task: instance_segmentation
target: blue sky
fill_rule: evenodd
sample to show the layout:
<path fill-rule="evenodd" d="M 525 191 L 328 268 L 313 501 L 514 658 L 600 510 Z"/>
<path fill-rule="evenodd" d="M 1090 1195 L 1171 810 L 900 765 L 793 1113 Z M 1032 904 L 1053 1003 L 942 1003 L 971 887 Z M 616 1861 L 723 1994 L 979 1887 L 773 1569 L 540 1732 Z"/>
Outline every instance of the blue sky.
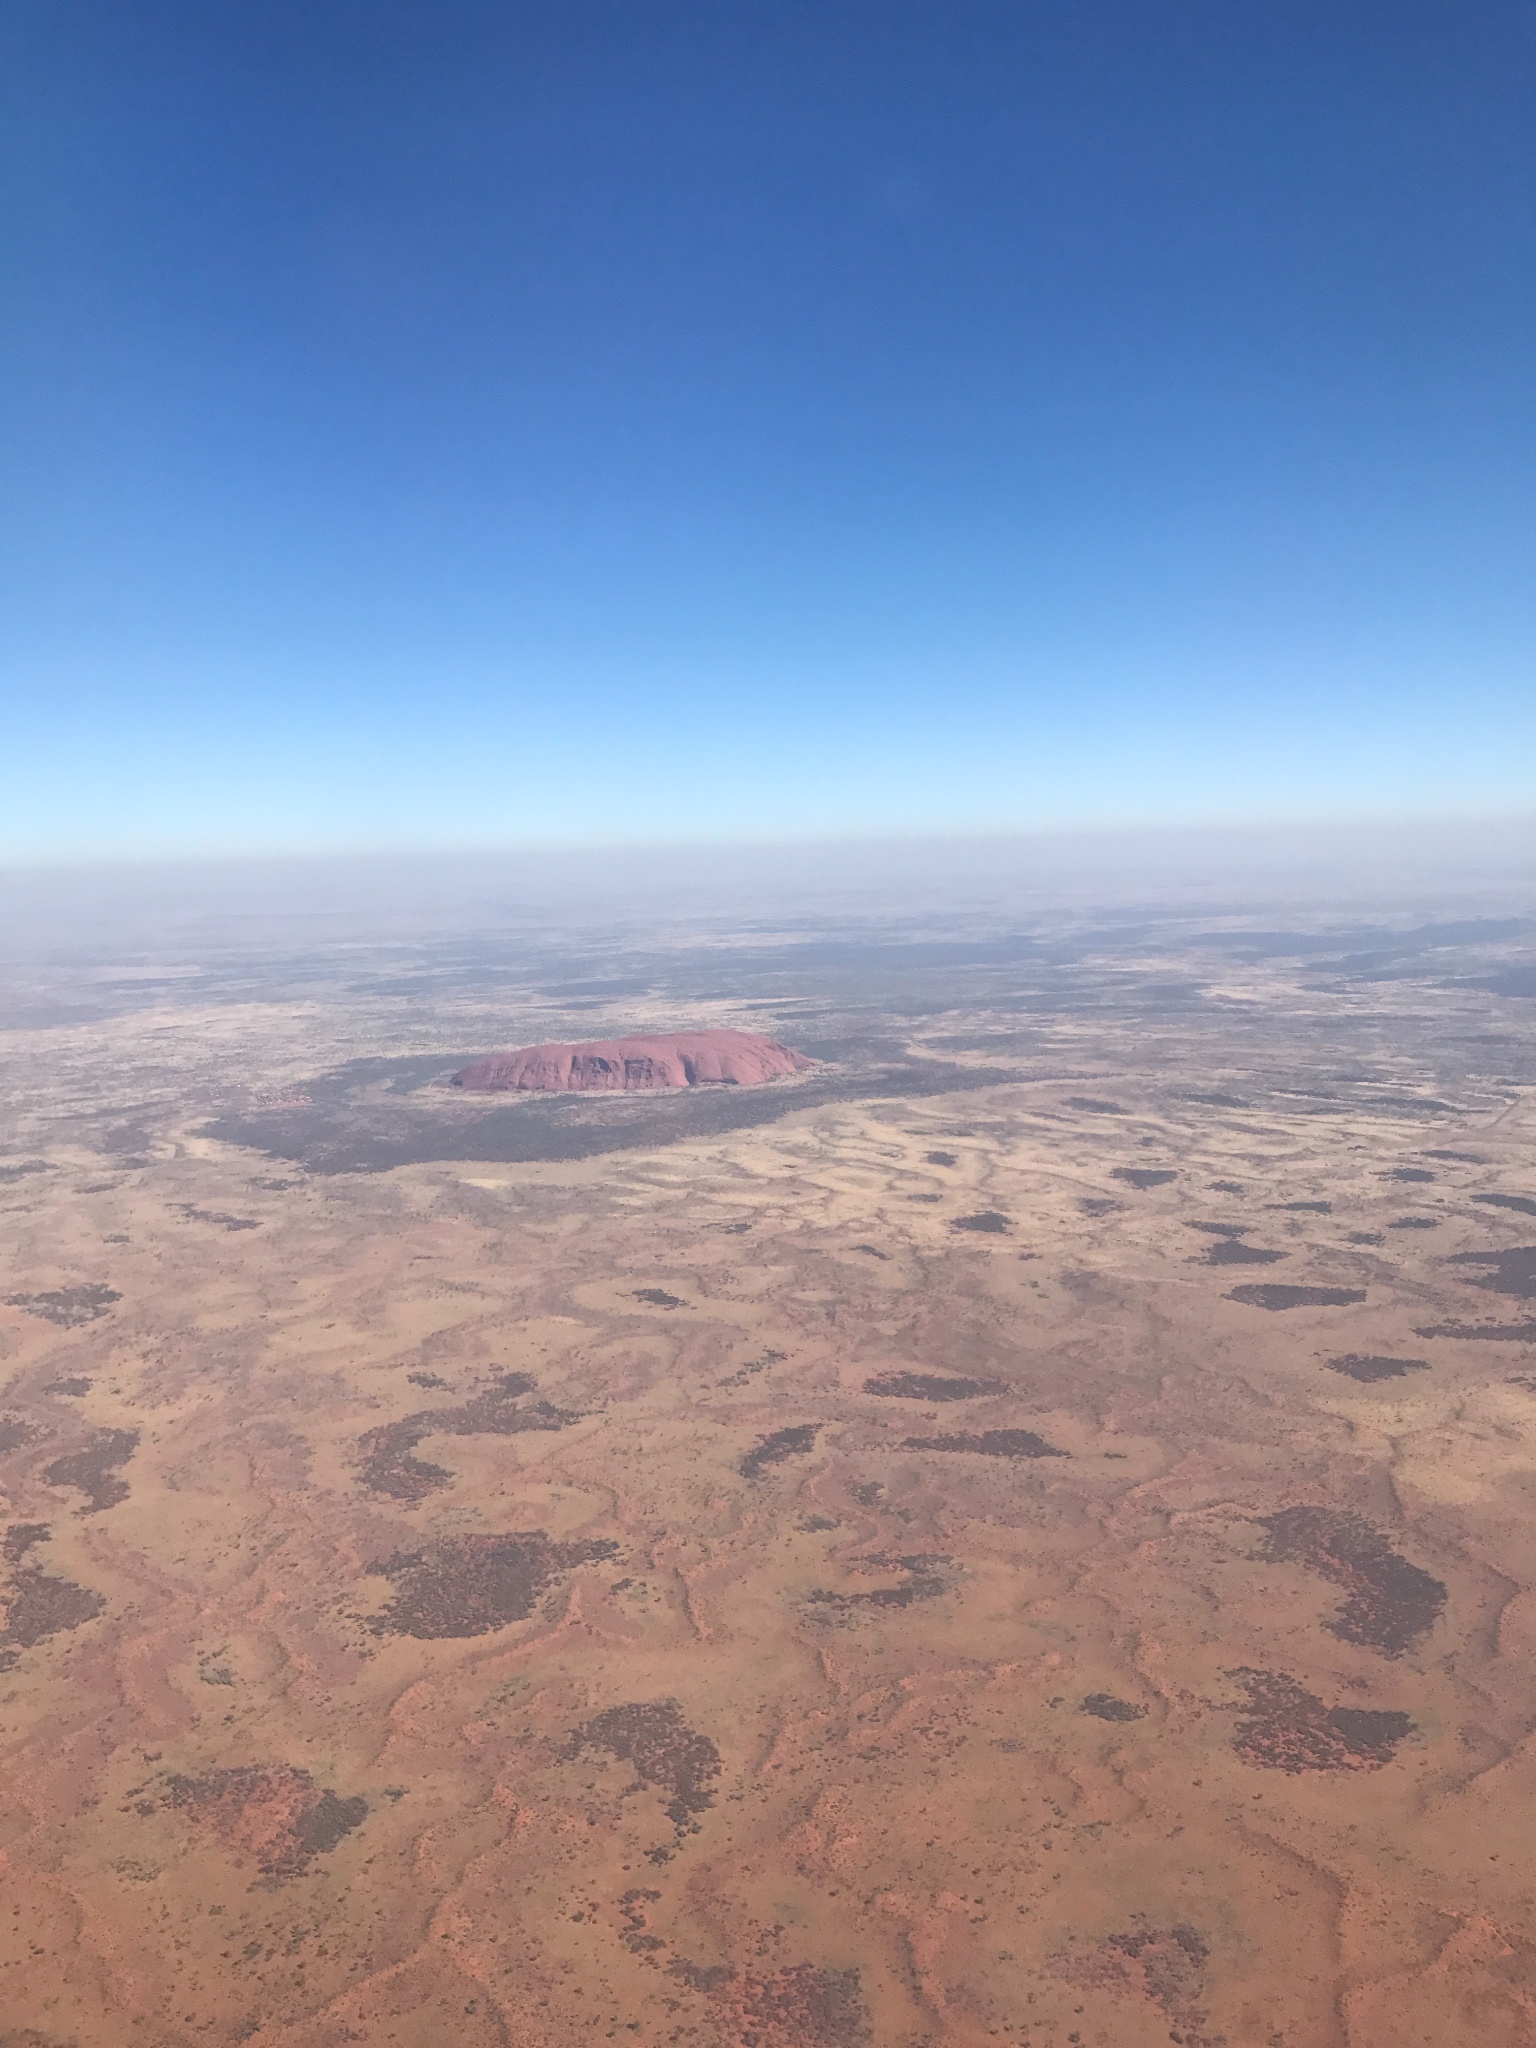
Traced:
<path fill-rule="evenodd" d="M 1536 9 L 1521 5 L 1163 0 L 911 4 L 280 0 L 252 8 L 9 0 L 0 10 L 0 861 L 387 847 L 861 835 L 1536 810 Z"/>

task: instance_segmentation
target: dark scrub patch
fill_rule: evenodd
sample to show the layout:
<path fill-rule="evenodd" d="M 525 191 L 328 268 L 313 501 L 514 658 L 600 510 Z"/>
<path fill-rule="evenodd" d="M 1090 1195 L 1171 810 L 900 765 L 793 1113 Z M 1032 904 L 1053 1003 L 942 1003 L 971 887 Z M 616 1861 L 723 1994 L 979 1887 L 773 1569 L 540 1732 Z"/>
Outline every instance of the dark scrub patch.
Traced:
<path fill-rule="evenodd" d="M 974 1433 L 956 1433 L 927 1438 L 907 1438 L 902 1447 L 906 1449 L 945 1452 L 961 1452 L 1013 1459 L 1033 1459 L 1065 1457 L 1071 1455 L 1051 1445 L 1036 1433 L 1025 1429 L 1006 1428 Z"/>
<path fill-rule="evenodd" d="M 90 1378 L 83 1376 L 71 1376 L 48 1383 L 41 1390 L 44 1395 L 63 1396 L 75 1398 L 82 1397 L 90 1392 L 93 1383 Z"/>
<path fill-rule="evenodd" d="M 565 1754 L 574 1756 L 587 1746 L 603 1749 L 632 1765 L 640 1782 L 667 1795 L 667 1815 L 679 1829 L 690 1827 L 714 1802 L 713 1782 L 721 1771 L 720 1753 L 713 1741 L 688 1727 L 678 1699 L 620 1704 L 601 1712 L 574 1731 Z"/>
<path fill-rule="evenodd" d="M 1395 1230 L 1424 1230 L 1438 1227 L 1442 1219 L 1428 1216 L 1412 1215 L 1393 1219 L 1386 1227 Z"/>
<path fill-rule="evenodd" d="M 0 1456 L 16 1449 L 33 1440 L 37 1433 L 33 1425 L 14 1415 L 0 1415 Z"/>
<path fill-rule="evenodd" d="M 669 1310 L 688 1305 L 683 1299 L 659 1288 L 643 1288 L 634 1290 L 634 1298 L 644 1304 Z"/>
<path fill-rule="evenodd" d="M 1121 1167 L 1112 1169 L 1110 1177 L 1143 1191 L 1172 1182 L 1177 1178 L 1176 1171 L 1169 1169 L 1145 1169 Z"/>
<path fill-rule="evenodd" d="M 14 1568 L 21 1563 L 29 1551 L 37 1545 L 48 1540 L 51 1532 L 46 1523 L 24 1523 L 10 1526 L 0 1541 L 0 1555 L 6 1564 Z"/>
<path fill-rule="evenodd" d="M 762 1437 L 740 1461 L 738 1469 L 743 1476 L 754 1479 L 767 1467 L 813 1450 L 820 1425 L 815 1423 L 787 1427 Z"/>
<path fill-rule="evenodd" d="M 328 1853 L 366 1818 L 368 1807 L 363 1797 L 340 1799 L 331 1789 L 322 1789 L 307 1770 L 291 1767 L 244 1766 L 211 1771 L 198 1777 L 176 1774 L 168 1779 L 160 1807 L 183 1812 L 236 1854 L 252 1857 L 264 1879 L 277 1884 L 304 1875 L 315 1857 Z"/>
<path fill-rule="evenodd" d="M 1473 1203 L 1536 1216 L 1536 1199 L 1512 1194 L 1495 1192 L 1472 1195 Z"/>
<path fill-rule="evenodd" d="M 1436 1181 L 1436 1175 L 1428 1169 L 1405 1166 L 1399 1166 L 1388 1171 L 1379 1177 L 1401 1183 L 1430 1183 Z"/>
<path fill-rule="evenodd" d="M 874 2037 L 869 2012 L 862 1994 L 860 1974 L 856 1968 L 834 1970 L 803 1963 L 787 1967 L 766 1978 L 745 1977 L 728 1995 L 733 2011 L 730 2035 L 745 2048 L 867 2048 Z"/>
<path fill-rule="evenodd" d="M 29 1551 L 50 1537 L 47 1524 L 13 1524 L 0 1541 L 0 1554 L 13 1573 L 4 1595 L 5 1621 L 0 1630 L 0 1672 L 14 1668 L 21 1650 L 33 1648 L 56 1634 L 73 1630 L 103 1612 L 107 1603 L 101 1595 L 64 1578 L 52 1576 L 25 1562 Z"/>
<path fill-rule="evenodd" d="M 862 1610 L 905 1609 L 920 1601 L 936 1598 L 950 1590 L 944 1569 L 951 1561 L 944 1555 L 925 1553 L 896 1556 L 880 1553 L 855 1562 L 849 1569 L 880 1573 L 905 1572 L 906 1578 L 898 1585 L 851 1592 L 816 1588 L 807 1595 L 807 1602 L 821 1611 L 850 1615 Z"/>
<path fill-rule="evenodd" d="M 1429 1369 L 1428 1361 L 1414 1358 L 1403 1358 L 1351 1353 L 1327 1362 L 1327 1369 L 1366 1385 L 1405 1376 L 1410 1372 Z"/>
<path fill-rule="evenodd" d="M 1289 1202 L 1265 1205 L 1272 1210 L 1284 1212 L 1309 1213 L 1323 1215 L 1332 1214 L 1332 1202 L 1325 1200 L 1298 1200 Z"/>
<path fill-rule="evenodd" d="M 997 1211 L 984 1211 L 952 1220 L 951 1230 L 988 1234 L 1004 1234 L 1011 1228 L 1010 1218 Z"/>
<path fill-rule="evenodd" d="M 873 1245 L 866 1243 L 853 1245 L 852 1250 L 872 1257 L 881 1261 L 889 1261 L 890 1255 Z"/>
<path fill-rule="evenodd" d="M 951 1377 L 913 1372 L 895 1372 L 871 1378 L 864 1383 L 864 1392 L 878 1397 L 933 1402 L 947 1402 L 975 1399 L 1006 1392 L 1002 1382 L 962 1377 Z"/>
<path fill-rule="evenodd" d="M 105 1285 L 83 1284 L 77 1286 L 31 1294 L 18 1293 L 4 1297 L 8 1304 L 63 1328 L 78 1327 L 104 1316 L 121 1297 L 119 1292 Z"/>
<path fill-rule="evenodd" d="M 397 1553 L 369 1570 L 390 1580 L 396 1590 L 392 1602 L 371 1624 L 376 1634 L 402 1634 L 425 1640 L 477 1637 L 528 1617 L 543 1589 L 559 1574 L 585 1562 L 614 1556 L 618 1545 L 606 1540 L 552 1544 L 545 1532 L 536 1530 L 496 1536 L 474 1535 L 451 1538 L 422 1551 Z"/>
<path fill-rule="evenodd" d="M 1526 1344 L 1536 1342 L 1536 1321 L 1508 1324 L 1475 1324 L 1451 1323 L 1415 1327 L 1414 1334 L 1422 1338 L 1437 1338 L 1498 1341 Z"/>
<path fill-rule="evenodd" d="M 1105 1693 L 1095 1693 L 1087 1696 L 1081 1701 L 1080 1712 L 1110 1723 L 1128 1723 L 1145 1717 L 1146 1708 Z"/>
<path fill-rule="evenodd" d="M 243 1218 L 226 1212 L 211 1210 L 187 1204 L 178 1205 L 181 1214 L 189 1220 L 220 1227 L 227 1231 L 236 1232 L 258 1228 L 260 1223 L 255 1219 Z"/>
<path fill-rule="evenodd" d="M 128 1462 L 139 1442 L 138 1432 L 130 1430 L 99 1431 L 82 1449 L 55 1460 L 41 1475 L 48 1485 L 77 1488 L 87 1496 L 88 1506 L 79 1511 L 83 1514 L 101 1511 L 129 1498 L 129 1487 L 118 1475 L 119 1469 Z"/>
<path fill-rule="evenodd" d="M 953 1168 L 958 1162 L 957 1155 L 947 1151 L 939 1150 L 928 1151 L 924 1156 L 925 1163 L 936 1166 L 947 1168 Z"/>
<path fill-rule="evenodd" d="M 1121 1116 L 1129 1114 L 1123 1106 L 1108 1100 L 1082 1096 L 1074 1096 L 1065 1099 L 1065 1106 L 1082 1112 L 1095 1114 Z"/>
<path fill-rule="evenodd" d="M 1490 1290 L 1523 1299 L 1536 1299 L 1536 1246 L 1518 1246 L 1506 1250 L 1472 1251 L 1458 1255 L 1450 1262 L 1459 1265 L 1482 1265 L 1494 1268 L 1490 1276 L 1477 1284 Z"/>
<path fill-rule="evenodd" d="M 1232 1238 L 1244 1236 L 1253 1227 L 1240 1224 L 1205 1220 L 1194 1220 L 1186 1223 L 1185 1227 L 1191 1230 L 1219 1238 Z"/>
<path fill-rule="evenodd" d="M 0 1184 L 10 1184 L 29 1176 L 54 1170 L 46 1160 L 32 1160 L 0 1166 Z"/>
<path fill-rule="evenodd" d="M 1234 1288 L 1225 1298 L 1233 1301 L 1274 1311 L 1303 1307 L 1342 1306 L 1365 1301 L 1365 1289 L 1355 1289 L 1255 1283 Z"/>
<path fill-rule="evenodd" d="M 1183 1923 L 1162 1927 L 1146 1924 L 1139 1918 L 1136 1924 L 1085 1949 L 1079 1948 L 1059 1958 L 1057 1968 L 1066 1981 L 1085 1989 L 1108 1990 L 1130 1997 L 1138 1997 L 1158 2007 L 1171 2025 L 1170 2040 L 1191 2048 L 1217 2048 L 1206 2032 L 1202 1998 L 1210 1952 L 1207 1944 L 1195 1929 Z"/>
<path fill-rule="evenodd" d="M 1242 1685 L 1248 1697 L 1248 1716 L 1239 1723 L 1233 1739 L 1233 1750 L 1247 1763 L 1296 1775 L 1310 1772 L 1378 1769 L 1393 1760 L 1396 1745 L 1415 1729 L 1407 1713 L 1340 1707 L 1331 1709 L 1288 1675 L 1241 1667 L 1227 1674 Z"/>
<path fill-rule="evenodd" d="M 1251 1246 L 1234 1237 L 1228 1237 L 1210 1246 L 1203 1262 L 1211 1266 L 1253 1265 L 1270 1264 L 1280 1261 L 1288 1255 L 1282 1252 Z"/>
<path fill-rule="evenodd" d="M 1209 1184 L 1210 1190 L 1240 1196 L 1245 1192 L 1243 1185 L 1230 1180 L 1218 1180 Z"/>
<path fill-rule="evenodd" d="M 1337 1618 L 1326 1626 L 1343 1640 L 1396 1656 L 1433 1627 L 1445 1603 L 1445 1585 L 1395 1552 L 1381 1534 L 1358 1516 L 1318 1506 L 1297 1506 L 1263 1519 L 1269 1537 L 1265 1554 L 1271 1560 L 1299 1563 L 1345 1589 L 1346 1598 Z"/>
<path fill-rule="evenodd" d="M 514 1435 L 563 1428 L 578 1418 L 543 1401 L 524 1406 L 517 1405 L 520 1397 L 533 1389 L 535 1382 L 524 1373 L 504 1374 L 495 1385 L 461 1406 L 419 1412 L 368 1432 L 359 1440 L 363 1482 L 375 1491 L 403 1501 L 416 1501 L 451 1481 L 451 1472 L 414 1456 L 416 1445 L 428 1436 Z"/>

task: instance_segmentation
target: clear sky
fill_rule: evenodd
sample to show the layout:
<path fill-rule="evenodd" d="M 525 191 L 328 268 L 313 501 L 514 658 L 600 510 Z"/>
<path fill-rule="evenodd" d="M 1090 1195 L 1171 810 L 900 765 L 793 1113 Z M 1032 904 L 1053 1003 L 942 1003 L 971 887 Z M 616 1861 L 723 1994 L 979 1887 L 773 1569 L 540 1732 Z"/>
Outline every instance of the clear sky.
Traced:
<path fill-rule="evenodd" d="M 4 0 L 0 7 L 0 860 L 271 850 L 985 831 L 1146 822 L 1536 810 L 1536 9 L 1526 0 L 932 0 L 265 0 L 249 5 Z"/>

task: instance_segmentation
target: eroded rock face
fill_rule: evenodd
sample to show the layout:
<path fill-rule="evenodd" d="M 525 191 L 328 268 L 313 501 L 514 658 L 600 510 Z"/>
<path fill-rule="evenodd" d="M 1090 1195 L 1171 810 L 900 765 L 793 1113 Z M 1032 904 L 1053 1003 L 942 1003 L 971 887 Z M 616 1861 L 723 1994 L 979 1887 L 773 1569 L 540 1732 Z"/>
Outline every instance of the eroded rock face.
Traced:
<path fill-rule="evenodd" d="M 455 1086 L 482 1092 L 516 1092 L 619 1091 L 665 1089 L 702 1085 L 755 1086 L 810 1067 L 810 1060 L 773 1039 L 743 1031 L 724 1029 L 628 1037 L 581 1044 L 544 1044 L 489 1056 L 452 1076 Z"/>

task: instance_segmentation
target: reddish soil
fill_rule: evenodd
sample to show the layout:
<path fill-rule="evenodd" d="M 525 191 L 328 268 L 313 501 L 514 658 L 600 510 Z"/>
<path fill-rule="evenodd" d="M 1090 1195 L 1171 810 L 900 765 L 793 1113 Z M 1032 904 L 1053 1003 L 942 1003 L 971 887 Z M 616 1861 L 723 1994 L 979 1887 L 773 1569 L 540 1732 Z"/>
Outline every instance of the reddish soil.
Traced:
<path fill-rule="evenodd" d="M 453 1075 L 454 1085 L 483 1092 L 616 1091 L 668 1089 L 700 1085 L 756 1086 L 810 1067 L 811 1061 L 772 1038 L 737 1030 L 709 1030 L 697 1032 L 648 1035 L 577 1044 L 544 1044 L 487 1057 Z"/>

